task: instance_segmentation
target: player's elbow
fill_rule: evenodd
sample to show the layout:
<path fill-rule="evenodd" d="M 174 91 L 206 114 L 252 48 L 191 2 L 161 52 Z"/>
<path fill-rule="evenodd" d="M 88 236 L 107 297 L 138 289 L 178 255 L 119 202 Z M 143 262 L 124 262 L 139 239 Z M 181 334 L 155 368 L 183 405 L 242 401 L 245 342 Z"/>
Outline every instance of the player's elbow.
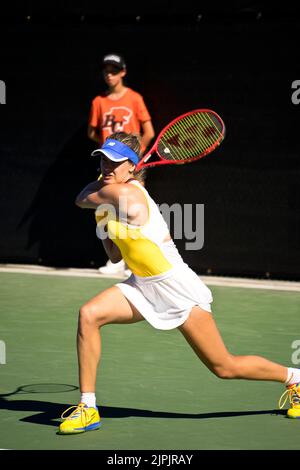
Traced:
<path fill-rule="evenodd" d="M 83 205 L 81 201 L 78 201 L 76 198 L 75 203 L 75 205 L 80 208 L 83 208 Z"/>
<path fill-rule="evenodd" d="M 84 200 L 79 196 L 77 196 L 75 200 L 75 205 L 81 208 L 84 208 Z"/>

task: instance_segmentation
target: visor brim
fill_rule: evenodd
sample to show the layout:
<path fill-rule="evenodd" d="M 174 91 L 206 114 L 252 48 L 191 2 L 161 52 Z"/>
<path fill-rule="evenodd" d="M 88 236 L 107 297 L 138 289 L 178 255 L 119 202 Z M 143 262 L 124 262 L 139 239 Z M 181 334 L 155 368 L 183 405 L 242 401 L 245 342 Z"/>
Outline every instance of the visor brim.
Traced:
<path fill-rule="evenodd" d="M 128 158 L 123 156 L 112 150 L 104 149 L 95 149 L 91 154 L 91 156 L 97 156 L 97 155 L 101 156 L 101 154 L 106 156 L 106 157 L 112 161 L 117 162 L 122 162 L 128 160 Z"/>

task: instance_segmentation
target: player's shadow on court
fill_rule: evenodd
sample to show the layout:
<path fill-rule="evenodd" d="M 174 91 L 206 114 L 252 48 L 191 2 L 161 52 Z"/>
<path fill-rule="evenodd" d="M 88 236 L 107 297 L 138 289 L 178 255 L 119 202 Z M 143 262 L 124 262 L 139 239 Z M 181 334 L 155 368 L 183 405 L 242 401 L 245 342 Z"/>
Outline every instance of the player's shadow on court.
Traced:
<path fill-rule="evenodd" d="M 101 406 L 100 410 L 101 418 L 106 419 L 137 417 L 146 418 L 186 419 L 205 419 L 222 418 L 257 415 L 285 415 L 286 411 L 277 409 L 261 410 L 233 411 L 196 413 L 184 413 L 156 411 L 141 409 L 121 407 Z M 20 399 L 22 400 L 9 400 L 0 395 L 0 409 L 12 411 L 32 412 L 35 414 L 20 419 L 20 421 L 57 427 L 59 422 L 59 417 L 71 404 L 56 403 L 43 401 Z"/>

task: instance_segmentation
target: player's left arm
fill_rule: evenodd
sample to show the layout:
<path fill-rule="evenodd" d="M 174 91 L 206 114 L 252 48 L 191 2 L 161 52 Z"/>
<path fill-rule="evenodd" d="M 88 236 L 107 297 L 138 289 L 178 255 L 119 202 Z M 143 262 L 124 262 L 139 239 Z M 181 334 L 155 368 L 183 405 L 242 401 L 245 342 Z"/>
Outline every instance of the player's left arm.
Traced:
<path fill-rule="evenodd" d="M 75 202 L 76 205 L 81 208 L 87 208 L 96 209 L 99 205 L 101 202 L 98 203 L 96 207 L 92 202 L 96 200 L 93 196 L 94 195 L 98 194 L 98 193 L 101 189 L 103 185 L 102 181 L 97 180 L 90 183 L 85 187 L 83 189 L 77 196 Z M 93 200 L 90 200 L 91 195 Z"/>
<path fill-rule="evenodd" d="M 119 213 L 121 197 L 127 198 L 130 192 L 131 188 L 127 188 L 128 185 L 124 184 L 117 184 L 103 185 L 102 180 L 98 180 L 93 182 L 88 185 L 80 192 L 75 201 L 75 204 L 81 208 L 86 209 L 92 209 L 96 210 L 100 205 L 109 205 L 114 206 L 117 214 Z"/>

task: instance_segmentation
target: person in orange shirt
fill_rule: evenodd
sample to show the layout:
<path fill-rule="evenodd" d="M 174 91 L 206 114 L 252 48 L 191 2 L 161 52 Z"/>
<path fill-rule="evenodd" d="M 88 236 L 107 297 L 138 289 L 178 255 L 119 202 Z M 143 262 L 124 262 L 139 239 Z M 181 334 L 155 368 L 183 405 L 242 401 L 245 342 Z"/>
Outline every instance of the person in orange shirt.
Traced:
<path fill-rule="evenodd" d="M 124 85 L 123 80 L 126 75 L 126 65 L 123 57 L 117 54 L 109 54 L 104 56 L 102 64 L 104 79 L 109 89 L 103 94 L 95 97 L 92 102 L 89 120 L 88 133 L 89 138 L 102 145 L 108 136 L 115 132 L 124 132 L 137 134 L 141 136 L 141 152 L 143 153 L 154 137 L 154 131 L 150 115 L 142 97 L 139 93 Z"/>
<path fill-rule="evenodd" d="M 149 112 L 144 102 L 143 96 L 124 84 L 123 80 L 126 75 L 126 65 L 123 57 L 115 53 L 111 53 L 104 56 L 102 63 L 103 74 L 105 82 L 108 87 L 107 91 L 93 99 L 90 112 L 88 130 L 88 137 L 94 141 L 101 147 L 108 136 L 115 132 L 123 132 L 136 134 L 141 136 L 141 154 L 143 154 L 149 145 L 155 134 Z M 123 274 L 128 276 L 132 273 L 127 269 L 123 260 L 117 263 L 112 263 L 109 259 L 105 266 L 99 267 L 99 272 L 103 274 Z"/>

